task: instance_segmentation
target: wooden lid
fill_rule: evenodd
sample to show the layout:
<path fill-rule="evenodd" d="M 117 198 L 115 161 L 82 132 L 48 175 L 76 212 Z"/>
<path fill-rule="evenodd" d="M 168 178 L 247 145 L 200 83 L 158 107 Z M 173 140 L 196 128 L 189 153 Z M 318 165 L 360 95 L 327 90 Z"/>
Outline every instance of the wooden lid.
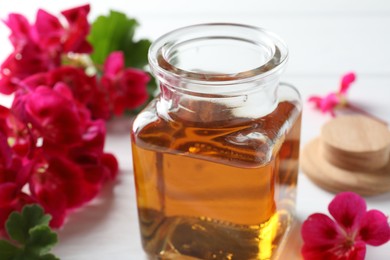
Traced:
<path fill-rule="evenodd" d="M 352 191 L 364 195 L 373 195 L 385 192 L 390 191 L 390 133 L 387 126 L 367 117 L 358 115 L 351 116 L 341 116 L 333 119 L 323 126 L 320 137 L 308 143 L 303 149 L 300 162 L 303 171 L 312 181 L 323 188 L 333 192 L 348 191 Z"/>
<path fill-rule="evenodd" d="M 359 115 L 350 115 L 348 116 L 340 116 L 330 121 L 322 127 L 320 139 L 321 152 L 324 157 L 333 164 L 348 170 L 367 171 L 377 170 L 384 167 L 387 163 L 389 159 L 390 143 L 390 133 L 385 125 L 368 117 Z"/>
<path fill-rule="evenodd" d="M 365 116 L 359 115 L 346 115 L 344 116 L 340 116 L 333 119 L 323 126 L 321 130 L 321 139 L 333 147 L 346 151 L 356 153 L 361 153 L 378 151 L 382 150 L 390 145 L 390 134 L 387 128 L 387 126 L 375 120 Z"/>

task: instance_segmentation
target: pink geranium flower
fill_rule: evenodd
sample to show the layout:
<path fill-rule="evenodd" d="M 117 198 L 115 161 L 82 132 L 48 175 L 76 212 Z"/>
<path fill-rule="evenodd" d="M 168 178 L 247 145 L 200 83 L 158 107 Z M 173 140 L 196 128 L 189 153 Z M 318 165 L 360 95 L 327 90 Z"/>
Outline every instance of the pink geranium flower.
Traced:
<path fill-rule="evenodd" d="M 95 197 L 107 181 L 112 180 L 116 177 L 118 170 L 118 165 L 117 161 L 113 155 L 103 151 L 104 144 L 105 128 L 103 120 L 98 120 L 90 123 L 82 137 L 81 142 L 74 146 L 63 147 L 59 151 L 57 143 L 45 142 L 35 155 L 33 163 L 34 167 L 32 170 L 30 181 L 30 189 L 33 196 L 45 209 L 53 218 L 50 224 L 53 227 L 60 227 L 63 223 L 68 213 L 73 209 L 83 205 Z"/>
<path fill-rule="evenodd" d="M 390 228 L 387 217 L 381 212 L 377 210 L 371 210 L 367 211 L 366 202 L 358 195 L 351 192 L 344 192 L 337 195 L 329 205 L 328 209 L 334 220 L 324 214 L 319 213 L 313 214 L 304 222 L 301 231 L 304 242 L 302 250 L 302 254 L 305 260 L 363 260 L 366 252 L 366 245 L 379 246 L 389 241 L 390 237 Z"/>
<path fill-rule="evenodd" d="M 355 73 L 351 72 L 343 76 L 341 82 L 339 89 L 337 92 L 332 92 L 327 95 L 323 97 L 319 96 L 313 96 L 309 97 L 309 102 L 313 102 L 317 108 L 321 110 L 324 113 L 329 112 L 332 116 L 336 116 L 334 110 L 339 107 L 342 107 L 347 105 L 347 101 L 346 96 L 351 84 L 355 81 L 356 77 Z"/>
<path fill-rule="evenodd" d="M 131 68 L 125 68 L 124 63 L 124 56 L 122 52 L 117 51 L 112 53 L 108 56 L 104 65 L 104 73 L 101 82 L 108 94 L 113 105 L 112 111 L 116 115 L 120 115 L 127 109 L 133 109 L 143 104 L 148 99 L 148 95 L 146 86 L 150 79 L 149 75 L 142 70 Z"/>
<path fill-rule="evenodd" d="M 54 156 L 42 154 L 41 157 L 36 156 L 32 176 L 29 183 L 30 185 L 30 190 L 32 194 L 44 208 L 46 212 L 50 213 L 53 217 L 50 225 L 53 227 L 58 227 L 62 225 L 66 216 L 67 209 L 78 207 L 87 201 L 85 198 L 87 192 L 85 180 L 82 170 L 77 164 L 67 159 L 66 156 Z"/>
<path fill-rule="evenodd" d="M 11 211 L 20 209 L 28 197 L 37 202 L 53 217 L 50 223 L 51 227 L 60 227 L 70 211 L 85 204 L 96 196 L 106 182 L 115 178 L 118 172 L 118 163 L 113 155 L 103 152 L 106 132 L 104 120 L 93 120 L 88 109 L 74 97 L 73 93 L 78 94 L 78 98 L 83 100 L 87 98 L 83 89 L 77 89 L 77 84 L 80 80 L 86 84 L 89 80 L 77 70 L 69 70 L 65 68 L 57 72 L 36 75 L 25 80 L 22 87 L 16 93 L 11 110 L 0 106 L 0 193 L 5 195 L 4 206 L 0 205 L 0 210 L 4 211 L 4 217 L 0 219 L 0 224 Z M 32 196 L 26 197 L 21 189 L 27 183 Z M 5 203 L 12 195 L 16 198 L 7 204 Z M 12 147 L 8 144 L 8 140 L 12 140 Z M 25 146 L 20 146 L 25 139 Z M 73 88 L 68 87 L 67 83 L 71 84 Z"/>
<path fill-rule="evenodd" d="M 39 131 L 41 136 L 47 140 L 57 143 L 59 145 L 71 145 L 80 141 L 85 127 L 85 121 L 87 117 L 84 116 L 83 111 L 74 100 L 69 88 L 64 83 L 59 83 L 52 89 L 45 86 L 41 86 L 24 94 L 23 91 L 18 92 L 15 96 L 13 107 L 16 111 L 19 111 L 19 118 L 32 126 Z M 18 106 L 23 106 L 22 110 Z"/>

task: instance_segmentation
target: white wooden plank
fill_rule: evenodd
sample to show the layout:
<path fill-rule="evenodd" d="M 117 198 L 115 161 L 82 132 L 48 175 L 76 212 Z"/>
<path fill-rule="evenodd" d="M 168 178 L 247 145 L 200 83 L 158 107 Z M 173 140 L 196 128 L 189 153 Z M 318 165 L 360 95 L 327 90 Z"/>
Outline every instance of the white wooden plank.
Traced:
<path fill-rule="evenodd" d="M 182 1 L 175 0 L 163 1 L 150 1 L 112 1 L 109 5 L 94 1 L 92 5 L 93 11 L 91 17 L 107 12 L 109 8 L 120 9 L 138 18 L 141 25 L 138 31 L 138 37 L 147 37 L 153 39 L 175 28 L 192 24 L 210 22 L 233 22 L 250 24 L 267 28 L 279 34 L 287 43 L 290 49 L 290 61 L 287 73 L 291 75 L 336 75 L 348 70 L 355 70 L 362 74 L 383 76 L 390 74 L 390 67 L 388 63 L 390 56 L 390 1 L 371 1 L 369 5 L 363 3 L 367 1 L 316 1 L 316 4 L 302 0 L 291 5 L 289 1 L 241 1 L 239 6 L 235 0 L 234 5 L 228 0 L 223 6 L 220 1 L 208 1 L 207 5 L 205 0 L 197 1 L 198 5 L 191 2 L 184 5 Z M 10 1 L 0 9 L 0 17 L 5 17 L 7 12 L 13 11 L 20 12 L 32 16 L 40 5 L 54 12 L 80 3 L 70 0 L 65 3 L 57 3 L 38 1 L 30 1 L 23 5 L 18 5 L 18 1 Z M 9 30 L 2 24 L 0 30 L 1 45 L 0 52 L 0 58 L 2 59 L 12 50 L 6 39 Z M 234 7 L 235 11 L 231 12 Z"/>
<path fill-rule="evenodd" d="M 97 14 L 108 9 L 110 7 L 123 10 L 129 13 L 140 14 L 182 13 L 210 13 L 214 14 L 219 13 L 233 13 L 238 11 L 248 13 L 282 13 L 287 14 L 292 13 L 299 14 L 303 13 L 328 14 L 332 15 L 354 13 L 357 15 L 366 15 L 382 13 L 386 13 L 390 11 L 390 3 L 386 0 L 318 0 L 314 1 L 310 0 L 277 0 L 273 1 L 261 0 L 211 0 L 184 1 L 182 0 L 130 0 L 126 1 L 120 0 L 103 1 L 97 0 L 93 0 L 81 2 L 78 0 L 56 1 L 36 0 L 32 1 L 18 0 L 7 1 L 1 0 L 0 5 L 0 14 L 6 13 L 10 10 L 32 10 L 43 7 L 49 10 L 59 10 L 88 2 L 92 4 L 93 9 L 93 13 Z"/>

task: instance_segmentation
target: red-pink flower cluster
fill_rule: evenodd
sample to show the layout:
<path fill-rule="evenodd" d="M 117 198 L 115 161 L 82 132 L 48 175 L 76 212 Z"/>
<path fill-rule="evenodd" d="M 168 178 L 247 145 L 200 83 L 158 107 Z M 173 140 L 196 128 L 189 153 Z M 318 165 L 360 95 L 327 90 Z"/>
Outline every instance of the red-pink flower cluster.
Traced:
<path fill-rule="evenodd" d="M 305 260 L 364 260 L 366 251 L 366 244 L 374 246 L 382 245 L 390 240 L 390 228 L 387 217 L 381 212 L 377 210 L 367 210 L 366 202 L 357 194 L 350 192 L 344 192 L 337 195 L 329 205 L 328 209 L 334 220 L 324 214 L 318 213 L 313 214 L 303 223 L 301 231 L 304 242 L 302 250 L 302 254 Z"/>
<path fill-rule="evenodd" d="M 124 64 L 124 56 L 122 52 L 113 52 L 108 57 L 104 65 L 104 74 L 101 80 L 102 85 L 107 93 L 112 105 L 112 112 L 116 115 L 120 115 L 127 109 L 134 109 L 145 103 L 148 97 L 145 86 L 149 82 L 150 78 L 144 71 L 130 68 L 125 69 Z"/>
<path fill-rule="evenodd" d="M 87 18 L 90 8 L 89 4 L 61 12 L 66 21 L 65 25 L 61 23 L 60 19 L 42 10 L 38 11 L 35 23 L 31 25 L 23 15 L 17 14 L 10 14 L 5 22 L 11 31 L 10 40 L 13 45 L 14 50 L 2 64 L 0 70 L 0 93 L 7 94 L 13 93 L 24 84 L 35 81 L 34 85 L 41 84 L 52 87 L 58 82 L 64 82 L 72 89 L 75 99 L 86 105 L 91 112 L 93 118 L 107 119 L 112 115 L 120 115 L 127 109 L 133 109 L 141 105 L 148 99 L 148 95 L 146 86 L 150 79 L 149 75 L 141 70 L 130 68 L 125 68 L 123 53 L 119 51 L 111 53 L 105 63 L 102 77 L 90 76 L 86 74 L 84 68 L 79 68 L 72 66 L 62 66 L 62 59 L 69 54 L 84 54 L 92 52 L 93 48 L 86 39 L 90 30 L 90 25 Z"/>
<path fill-rule="evenodd" d="M 91 119 L 89 111 L 78 102 L 75 102 L 71 90 L 63 83 L 58 83 L 52 88 L 43 85 L 33 89 L 27 89 L 17 92 L 11 109 L 0 106 L 1 111 L 0 120 L 0 151 L 1 155 L 0 168 L 0 224 L 3 228 L 7 215 L 14 210 L 19 210 L 27 203 L 36 202 L 45 208 L 46 212 L 51 214 L 53 218 L 50 224 L 54 227 L 61 226 L 69 210 L 79 207 L 96 196 L 102 186 L 106 181 L 114 179 L 118 171 L 118 165 L 114 156 L 103 151 L 105 136 L 105 128 L 104 121 Z"/>
<path fill-rule="evenodd" d="M 0 77 L 0 92 L 7 94 L 14 93 L 14 100 L 10 109 L 0 105 L 0 235 L 3 230 L 5 220 L 12 211 L 19 210 L 26 204 L 34 202 L 43 206 L 46 212 L 52 215 L 51 227 L 58 227 L 62 225 L 67 214 L 73 209 L 81 206 L 96 196 L 104 183 L 115 178 L 119 169 L 116 158 L 103 150 L 106 132 L 104 120 L 113 115 L 120 115 L 127 109 L 133 109 L 144 103 L 148 97 L 146 86 L 150 78 L 148 74 L 141 70 L 125 67 L 123 52 L 113 52 L 107 59 L 103 71 L 94 75 L 87 75 L 85 68 L 62 64 L 63 57 L 72 53 L 90 53 L 93 49 L 86 39 L 90 28 L 87 17 L 90 7 L 86 5 L 61 12 L 66 21 L 65 25 L 56 17 L 42 10 L 38 11 L 35 24 L 31 25 L 23 15 L 11 13 L 5 23 L 11 30 L 10 37 L 14 50 L 1 66 Z"/>
<path fill-rule="evenodd" d="M 23 15 L 14 13 L 10 14 L 5 22 L 11 31 L 9 38 L 15 50 L 10 54 L 1 67 L 0 76 L 0 93 L 10 94 L 15 91 L 20 81 L 33 74 L 53 69 L 61 65 L 61 58 L 62 54 L 71 53 L 91 53 L 92 47 L 86 40 L 90 27 L 87 19 L 87 15 L 90 9 L 89 5 L 83 6 L 61 12 L 68 24 L 63 25 L 58 18 L 50 14 L 43 10 L 39 10 L 37 13 L 35 24 L 31 25 Z"/>

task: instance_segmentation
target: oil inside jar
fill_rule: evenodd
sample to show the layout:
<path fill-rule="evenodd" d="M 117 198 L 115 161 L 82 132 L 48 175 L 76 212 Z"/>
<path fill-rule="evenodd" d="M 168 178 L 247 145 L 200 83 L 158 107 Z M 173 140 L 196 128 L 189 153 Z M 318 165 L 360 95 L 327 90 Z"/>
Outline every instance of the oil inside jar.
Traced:
<path fill-rule="evenodd" d="M 259 259 L 272 259 L 292 220 L 294 211 L 297 179 L 300 132 L 300 111 L 293 102 L 282 101 L 272 113 L 257 119 L 239 119 L 206 123 L 177 120 L 167 120 L 158 116 L 132 136 L 132 148 L 139 217 L 143 247 L 151 259 Z"/>

